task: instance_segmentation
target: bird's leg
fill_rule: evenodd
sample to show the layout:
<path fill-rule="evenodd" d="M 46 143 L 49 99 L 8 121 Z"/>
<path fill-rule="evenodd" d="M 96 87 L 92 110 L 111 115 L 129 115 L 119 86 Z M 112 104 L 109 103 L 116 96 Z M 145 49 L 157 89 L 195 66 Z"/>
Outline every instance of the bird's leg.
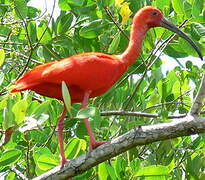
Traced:
<path fill-rule="evenodd" d="M 87 130 L 88 134 L 90 138 L 90 149 L 91 151 L 101 145 L 105 143 L 107 143 L 110 141 L 96 141 L 96 139 L 95 138 L 89 122 L 88 118 L 84 118 L 83 120 Z M 91 91 L 86 91 L 84 95 L 83 101 L 81 107 L 81 109 L 86 108 L 88 104 L 88 100 L 91 93 Z"/>
<path fill-rule="evenodd" d="M 63 133 L 63 131 L 64 125 L 63 125 L 67 110 L 66 109 L 65 105 L 64 104 L 64 108 L 59 120 L 58 121 L 57 127 L 58 129 L 58 139 L 60 148 L 61 162 L 61 167 L 62 169 L 64 165 L 67 161 L 66 157 L 65 159 L 64 148 Z"/>

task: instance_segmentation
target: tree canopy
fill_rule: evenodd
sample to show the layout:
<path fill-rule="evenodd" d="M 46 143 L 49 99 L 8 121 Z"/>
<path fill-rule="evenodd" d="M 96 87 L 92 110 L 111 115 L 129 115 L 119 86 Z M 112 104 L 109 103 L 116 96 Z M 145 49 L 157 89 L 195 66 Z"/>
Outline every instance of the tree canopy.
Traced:
<path fill-rule="evenodd" d="M 38 65 L 80 53 L 93 51 L 114 54 L 121 54 L 125 49 L 129 41 L 129 34 L 133 15 L 138 9 L 147 5 L 152 5 L 158 7 L 170 21 L 177 25 L 195 41 L 203 53 L 205 46 L 205 5 L 204 0 L 91 0 L 60 0 L 46 1 L 47 5 L 52 4 L 50 13 L 45 9 L 38 9 L 28 5 L 30 0 L 0 0 L 0 129 L 1 133 L 0 166 L 0 175 L 9 180 L 18 179 L 34 178 L 59 165 L 60 161 L 56 124 L 63 107 L 62 102 L 55 99 L 41 96 L 31 91 L 13 94 L 9 92 L 14 82 L 28 70 Z M 79 112 L 80 103 L 74 104 L 65 121 L 65 131 L 64 135 L 65 151 L 67 159 L 73 159 L 89 151 L 87 132 L 81 119 L 88 116 L 97 139 L 102 140 L 112 140 L 134 128 L 144 125 L 151 125 L 164 122 L 168 123 L 177 118 L 185 117 L 191 110 L 196 95 L 199 90 L 205 67 L 201 61 L 197 58 L 197 54 L 186 41 L 163 28 L 158 27 L 150 30 L 145 37 L 142 50 L 140 56 L 117 83 L 105 95 L 90 99 L 89 108 Z M 192 136 L 184 136 L 153 142 L 149 142 L 131 149 L 97 165 L 76 176 L 74 180 L 85 179 L 115 180 L 120 179 L 153 180 L 177 179 L 200 180 L 205 179 L 205 134 L 197 134 Z M 54 16 L 56 7 L 60 8 L 60 15 Z M 205 112 L 202 105 L 200 114 L 201 118 Z M 172 67 L 172 60 L 176 65 Z M 71 113 L 74 118 L 69 118 Z"/>

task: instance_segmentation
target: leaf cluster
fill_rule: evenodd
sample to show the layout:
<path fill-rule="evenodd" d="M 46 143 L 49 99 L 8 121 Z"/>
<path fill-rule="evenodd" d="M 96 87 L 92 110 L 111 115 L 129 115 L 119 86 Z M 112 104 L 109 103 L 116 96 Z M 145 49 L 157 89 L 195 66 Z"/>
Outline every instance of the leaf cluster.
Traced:
<path fill-rule="evenodd" d="M 125 24 L 121 24 L 120 8 L 115 7 L 115 0 L 72 0 L 46 1 L 53 4 L 52 10 L 56 11 L 55 6 L 60 8 L 60 15 L 55 15 L 28 5 L 30 0 L 0 0 L 0 119 L 1 143 L 0 164 L 0 172 L 7 179 L 21 179 L 19 175 L 12 169 L 13 165 L 24 177 L 33 178 L 58 165 L 60 161 L 56 127 L 57 120 L 62 110 L 62 103 L 54 99 L 40 96 L 34 92 L 26 91 L 22 93 L 10 94 L 9 89 L 16 79 L 28 70 L 40 64 L 80 53 L 93 51 L 118 54 L 124 51 L 129 41 L 129 34 L 131 22 L 130 17 Z M 89 150 L 87 133 L 81 119 L 88 116 L 97 139 L 106 140 L 116 137 L 132 128 L 138 125 L 169 121 L 168 115 L 188 113 L 197 89 L 204 70 L 204 65 L 195 58 L 197 55 L 183 39 L 176 37 L 170 42 L 166 43 L 172 33 L 162 28 L 156 28 L 149 31 L 144 41 L 141 54 L 137 61 L 133 64 L 115 86 L 102 96 L 90 100 L 90 107 L 79 112 L 80 104 L 75 104 L 71 109 L 72 117 L 68 116 L 65 122 L 65 154 L 68 159 L 73 159 Z M 185 137 L 155 143 L 135 148 L 107 162 L 106 161 L 73 179 L 88 179 L 115 180 L 122 179 L 151 180 L 157 179 L 162 180 L 169 179 L 182 180 L 180 179 L 200 180 L 205 179 L 204 171 L 205 167 L 205 136 L 201 135 Z M 161 9 L 165 15 L 175 24 L 179 25 L 187 20 L 182 29 L 198 44 L 203 52 L 205 48 L 205 4 L 204 0 L 127 0 L 132 14 L 145 5 L 153 5 Z M 119 116 L 100 116 L 100 112 L 110 110 L 126 110 L 160 114 L 159 118 Z M 172 63 L 176 64 L 171 70 Z"/>

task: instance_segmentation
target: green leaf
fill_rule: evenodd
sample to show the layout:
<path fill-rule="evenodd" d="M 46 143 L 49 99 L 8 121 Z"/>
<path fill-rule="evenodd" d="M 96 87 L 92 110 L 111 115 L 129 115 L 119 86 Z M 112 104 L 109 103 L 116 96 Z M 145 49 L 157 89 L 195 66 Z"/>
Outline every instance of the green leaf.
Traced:
<path fill-rule="evenodd" d="M 112 54 L 116 52 L 118 48 L 120 41 L 120 33 L 117 33 L 113 40 L 112 41 L 108 49 L 108 53 L 111 53 Z"/>
<path fill-rule="evenodd" d="M 0 36 L 7 37 L 8 35 L 11 31 L 9 27 L 2 25 L 0 25 Z"/>
<path fill-rule="evenodd" d="M 33 157 L 36 164 L 40 156 L 41 156 L 45 154 L 49 155 L 50 158 L 52 155 L 53 155 L 50 149 L 46 147 L 35 147 L 34 150 Z"/>
<path fill-rule="evenodd" d="M 114 2 L 114 0 L 97 0 L 97 4 L 101 7 L 104 8 L 102 7 L 107 7 L 113 4 Z M 135 4 L 138 4 L 136 2 L 135 0 Z"/>
<path fill-rule="evenodd" d="M 182 15 L 184 14 L 184 6 L 183 5 L 184 1 L 182 0 L 172 0 L 172 4 L 174 9 L 177 13 L 177 14 Z"/>
<path fill-rule="evenodd" d="M 162 9 L 166 9 L 170 7 L 170 0 L 162 0 L 164 1 L 160 0 L 156 0 L 156 5 L 159 9 L 164 10 Z"/>
<path fill-rule="evenodd" d="M 27 27 L 28 31 L 29 37 L 32 43 L 35 43 L 37 40 L 36 23 L 37 22 L 29 22 Z"/>
<path fill-rule="evenodd" d="M 77 137 L 81 138 L 85 138 L 86 135 L 87 137 L 87 131 L 83 122 L 84 121 L 79 121 L 81 122 L 78 122 L 75 133 Z"/>
<path fill-rule="evenodd" d="M 169 168 L 165 166 L 159 165 L 153 165 L 149 166 L 142 168 L 138 171 L 136 172 L 135 176 L 153 176 L 155 178 L 162 176 L 163 179 L 165 180 L 165 177 L 169 175 Z"/>
<path fill-rule="evenodd" d="M 201 14 L 204 6 L 204 0 L 194 0 L 194 2 L 192 6 L 192 15 L 196 18 Z"/>
<path fill-rule="evenodd" d="M 47 22 L 43 21 L 41 21 L 41 23 L 38 27 L 37 29 L 37 33 L 38 41 L 39 39 L 41 43 L 45 44 L 49 43 L 52 38 L 51 32 L 49 27 L 47 26 Z"/>
<path fill-rule="evenodd" d="M 68 3 L 76 6 L 82 6 L 84 2 L 84 0 L 67 0 Z"/>
<path fill-rule="evenodd" d="M 96 113 L 96 108 L 94 107 L 89 107 L 82 109 L 77 113 L 76 118 L 82 119 L 92 117 L 94 117 Z"/>
<path fill-rule="evenodd" d="M 121 172 L 122 170 L 123 172 L 122 164 L 122 160 L 123 162 L 122 157 L 117 157 L 115 161 L 114 160 L 113 165 L 115 172 L 115 173 L 118 179 L 121 179 L 121 174 L 120 176 Z"/>
<path fill-rule="evenodd" d="M 162 101 L 164 101 L 167 95 L 167 82 L 165 78 L 163 79 L 162 79 L 158 82 L 157 86 L 158 90 L 159 93 Z"/>
<path fill-rule="evenodd" d="M 42 114 L 47 112 L 48 111 L 48 107 L 50 106 L 51 101 L 47 100 L 48 101 L 45 101 L 38 106 L 37 105 L 37 109 L 36 107 L 33 112 L 31 113 L 31 117 L 32 116 L 37 119 L 41 117 Z"/>
<path fill-rule="evenodd" d="M 197 23 L 193 23 L 193 27 L 192 25 L 194 33 L 196 33 L 198 37 L 204 36 L 205 34 L 205 26 L 201 25 L 203 24 Z"/>
<path fill-rule="evenodd" d="M 9 172 L 11 173 L 7 173 L 9 174 L 7 175 L 5 180 L 15 180 L 16 173 L 12 172 Z"/>
<path fill-rule="evenodd" d="M 67 87 L 66 83 L 63 81 L 62 82 L 62 94 L 64 102 L 68 112 L 70 115 L 71 116 L 72 116 L 71 111 L 71 99 L 70 94 Z"/>
<path fill-rule="evenodd" d="M 94 128 L 100 128 L 101 124 L 102 124 L 103 120 L 100 114 L 100 110 L 96 108 L 95 107 L 95 112 L 92 113 L 94 113 L 93 116 L 89 116 L 92 117 L 92 121 L 90 121 L 91 127 Z"/>
<path fill-rule="evenodd" d="M 70 28 L 74 18 L 73 14 L 69 13 L 64 15 L 63 15 L 58 23 L 57 28 L 57 33 L 60 34 L 66 34 L 67 32 Z"/>
<path fill-rule="evenodd" d="M 18 18 L 21 19 L 25 19 L 27 16 L 27 10 L 28 12 L 26 1 L 24 0 L 14 0 L 15 10 L 15 12 Z"/>
<path fill-rule="evenodd" d="M 27 15 L 29 19 L 32 19 L 38 16 L 40 16 L 41 12 L 41 10 L 33 7 L 28 6 L 28 11 Z"/>
<path fill-rule="evenodd" d="M 108 176 L 108 174 L 106 164 L 104 161 L 102 164 L 101 162 L 98 166 L 98 175 L 100 180 L 106 180 Z"/>
<path fill-rule="evenodd" d="M 14 102 L 10 97 L 9 97 L 7 101 L 7 106 L 4 108 L 3 113 L 3 129 L 5 130 L 11 127 L 16 126 L 15 117 L 12 111 L 11 112 Z"/>
<path fill-rule="evenodd" d="M 85 38 L 90 39 L 96 38 L 107 24 L 103 23 L 101 19 L 97 19 L 99 20 L 95 20 L 91 22 L 90 22 L 85 25 L 80 29 L 79 34 L 80 36 Z"/>
<path fill-rule="evenodd" d="M 107 172 L 111 178 L 113 180 L 117 180 L 117 175 L 116 177 L 115 171 L 113 167 L 107 163 L 106 164 L 106 168 Z"/>
<path fill-rule="evenodd" d="M 51 155 L 52 154 L 44 154 L 40 156 L 37 161 L 37 165 L 41 170 L 46 171 L 53 168 L 59 164 L 59 162 L 56 157 Z"/>
<path fill-rule="evenodd" d="M 72 138 L 66 146 L 65 149 L 65 156 L 69 158 L 67 159 L 72 159 L 78 156 L 80 151 L 81 150 L 85 150 L 86 146 L 86 141 L 82 139 L 76 138 Z"/>
<path fill-rule="evenodd" d="M 58 37 L 54 37 L 52 40 L 52 45 L 57 46 L 62 46 L 66 47 L 66 46 L 70 47 L 73 46 L 72 43 L 72 39 L 68 37 L 62 36 L 56 36 Z"/>
<path fill-rule="evenodd" d="M 63 11 L 66 11 L 71 9 L 71 7 L 69 5 L 67 0 L 59 0 L 58 3 L 59 8 Z"/>
<path fill-rule="evenodd" d="M 8 166 L 17 162 L 20 158 L 22 154 L 23 153 L 19 150 L 17 149 L 13 149 L 11 150 L 10 150 L 3 152 L 2 156 L 1 154 L 0 163 L 0 167 L 3 167 Z"/>
<path fill-rule="evenodd" d="M 0 68 L 4 62 L 5 58 L 5 53 L 4 49 L 0 49 Z M 1 80 L 0 79 L 0 81 L 1 81 Z M 0 82 L 0 84 L 1 84 L 1 83 Z"/>
<path fill-rule="evenodd" d="M 14 113 L 15 117 L 15 121 L 17 125 L 24 121 L 25 119 L 26 112 L 28 105 L 27 101 L 25 99 L 18 101 L 12 108 L 12 112 Z"/>

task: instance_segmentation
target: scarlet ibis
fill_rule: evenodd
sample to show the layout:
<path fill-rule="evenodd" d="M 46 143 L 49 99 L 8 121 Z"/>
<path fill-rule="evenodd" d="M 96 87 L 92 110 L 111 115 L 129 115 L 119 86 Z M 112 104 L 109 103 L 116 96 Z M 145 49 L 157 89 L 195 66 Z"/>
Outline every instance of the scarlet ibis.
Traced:
<path fill-rule="evenodd" d="M 13 93 L 29 89 L 36 92 L 41 95 L 59 99 L 59 100 L 63 100 L 61 92 L 61 84 L 63 80 L 68 86 L 71 97 L 71 102 L 73 103 L 82 102 L 81 108 L 87 107 L 89 98 L 92 98 L 104 94 L 123 74 L 131 64 L 133 64 L 138 56 L 141 49 L 143 40 L 146 33 L 150 28 L 160 26 L 170 30 L 176 33 L 180 36 L 188 41 L 197 52 L 200 58 L 203 59 L 201 52 L 195 43 L 184 33 L 181 30 L 164 18 L 162 12 L 158 9 L 150 5 L 139 10 L 134 16 L 130 36 L 130 40 L 127 48 L 121 55 L 113 55 L 96 52 L 83 53 L 64 58 L 60 60 L 47 63 L 38 66 L 29 71 L 16 81 L 15 86 L 12 90 Z M 63 122 L 66 114 L 66 110 L 65 106 L 63 112 L 58 122 L 58 136 L 60 148 L 61 160 L 62 167 L 66 161 L 64 154 L 63 139 Z M 100 145 L 106 143 L 106 141 L 96 141 L 87 118 L 85 118 L 84 121 L 90 140 L 90 150 L 94 149 Z"/>

